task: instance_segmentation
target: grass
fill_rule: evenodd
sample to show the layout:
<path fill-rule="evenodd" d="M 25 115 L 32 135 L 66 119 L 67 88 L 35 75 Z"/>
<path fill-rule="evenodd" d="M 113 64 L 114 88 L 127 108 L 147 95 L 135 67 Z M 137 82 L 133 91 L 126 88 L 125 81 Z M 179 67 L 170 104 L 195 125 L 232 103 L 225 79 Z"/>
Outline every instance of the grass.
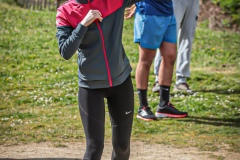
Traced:
<path fill-rule="evenodd" d="M 8 5 L 4 3 L 0 3 L 0 29 L 0 102 L 0 145 L 11 145 L 25 143 L 50 141 L 59 146 L 64 146 L 64 142 L 73 142 L 84 141 L 84 134 L 80 119 L 77 102 L 77 70 L 76 55 L 67 62 L 59 55 L 57 41 L 55 37 L 56 30 L 55 25 L 55 13 L 46 11 L 42 12 L 38 11 L 31 11 Z M 219 31 L 213 31 L 198 25 L 194 43 L 191 64 L 191 79 L 187 80 L 196 92 L 192 95 L 188 95 L 180 93 L 171 93 L 171 101 L 178 109 L 189 111 L 190 117 L 183 119 L 164 119 L 150 123 L 139 120 L 134 117 L 132 140 L 138 140 L 150 143 L 158 143 L 180 147 L 194 146 L 202 150 L 213 151 L 226 147 L 228 150 L 240 153 L 240 48 L 239 44 L 240 34 L 231 32 Z M 138 46 L 133 43 L 133 20 L 127 20 L 124 25 L 123 43 L 127 54 L 133 68 L 132 77 L 135 88 L 135 70 L 138 59 Z M 158 103 L 158 95 L 153 93 L 149 89 L 148 96 L 150 106 L 155 110 Z M 111 132 L 109 118 L 107 115 L 106 120 L 106 138 L 110 140 Z M 152 69 L 149 78 L 149 87 L 153 86 L 154 78 Z M 135 115 L 139 104 L 137 94 L 135 94 Z M 173 84 L 175 80 L 175 75 L 174 73 Z"/>

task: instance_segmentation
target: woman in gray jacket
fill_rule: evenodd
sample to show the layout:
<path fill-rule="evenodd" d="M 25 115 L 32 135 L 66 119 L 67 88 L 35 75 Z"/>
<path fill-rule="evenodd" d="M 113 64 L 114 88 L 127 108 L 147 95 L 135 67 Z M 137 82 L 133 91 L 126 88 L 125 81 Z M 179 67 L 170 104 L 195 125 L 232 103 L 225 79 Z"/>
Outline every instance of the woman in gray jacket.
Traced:
<path fill-rule="evenodd" d="M 70 0 L 58 7 L 56 18 L 58 45 L 59 43 L 59 51 L 62 57 L 69 60 L 78 50 L 78 66 L 79 90 L 78 97 L 80 114 L 86 137 L 86 151 L 83 159 L 100 160 L 104 146 L 104 135 L 105 109 L 104 98 L 106 98 L 111 119 L 112 131 L 112 144 L 113 146 L 112 159 L 125 160 L 129 159 L 130 151 L 130 140 L 132 125 L 134 110 L 134 100 L 133 87 L 130 75 L 132 69 L 129 62 L 122 45 L 122 33 L 124 17 L 124 9 L 128 6 L 140 0 Z"/>

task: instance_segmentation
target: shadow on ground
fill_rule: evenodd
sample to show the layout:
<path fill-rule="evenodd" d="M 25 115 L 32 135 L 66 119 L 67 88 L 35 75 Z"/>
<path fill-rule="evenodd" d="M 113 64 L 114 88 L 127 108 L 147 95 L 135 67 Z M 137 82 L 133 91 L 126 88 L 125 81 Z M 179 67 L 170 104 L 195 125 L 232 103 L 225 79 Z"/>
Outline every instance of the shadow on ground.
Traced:
<path fill-rule="evenodd" d="M 235 94 L 240 94 L 240 89 L 233 90 L 229 91 L 228 89 L 214 89 L 212 90 L 194 90 L 194 92 L 209 92 L 219 94 L 224 94 L 228 95 Z"/>
<path fill-rule="evenodd" d="M 238 118 L 225 118 L 219 119 L 221 118 L 205 117 L 189 116 L 188 118 L 184 119 L 179 119 L 179 121 L 189 122 L 193 122 L 198 124 L 202 124 L 218 126 L 225 126 L 236 127 L 240 127 L 240 117 Z"/>
<path fill-rule="evenodd" d="M 205 93 L 209 93 L 222 94 L 229 95 L 240 94 L 240 89 L 231 90 L 225 89 L 211 89 L 213 90 L 209 89 L 210 90 L 205 89 L 201 89 L 199 90 L 195 90 L 191 93 L 182 92 L 178 91 L 180 92 L 172 92 L 171 95 L 172 96 L 176 95 L 174 94 L 179 94 L 179 93 L 184 95 L 186 96 L 190 96 L 195 93 L 199 92 L 202 93 L 200 92 Z M 157 92 L 156 94 L 158 94 Z"/>

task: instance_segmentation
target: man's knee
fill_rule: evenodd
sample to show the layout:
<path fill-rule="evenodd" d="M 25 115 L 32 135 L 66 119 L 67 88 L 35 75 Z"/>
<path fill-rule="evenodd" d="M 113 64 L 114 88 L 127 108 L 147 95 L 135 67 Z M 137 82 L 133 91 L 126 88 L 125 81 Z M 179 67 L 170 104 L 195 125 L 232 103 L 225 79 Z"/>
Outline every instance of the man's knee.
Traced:
<path fill-rule="evenodd" d="M 146 68 L 149 68 L 150 69 L 152 62 L 150 59 L 141 59 L 140 61 L 140 65 Z"/>
<path fill-rule="evenodd" d="M 164 61 L 169 63 L 174 64 L 176 60 L 177 54 L 176 56 L 176 52 L 170 52 L 164 55 L 163 56 Z"/>

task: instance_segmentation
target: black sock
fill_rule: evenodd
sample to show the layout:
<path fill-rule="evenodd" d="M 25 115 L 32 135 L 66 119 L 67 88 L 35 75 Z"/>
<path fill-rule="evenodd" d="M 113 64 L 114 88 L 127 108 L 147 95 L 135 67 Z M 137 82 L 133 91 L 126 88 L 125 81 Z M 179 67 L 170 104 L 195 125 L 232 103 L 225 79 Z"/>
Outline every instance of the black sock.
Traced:
<path fill-rule="evenodd" d="M 159 102 L 160 107 L 162 107 L 167 104 L 168 104 L 170 95 L 170 86 L 166 86 L 160 85 L 160 104 Z"/>
<path fill-rule="evenodd" d="M 146 106 L 148 106 L 147 99 L 147 89 L 137 89 L 139 98 L 140 104 L 139 110 Z"/>

